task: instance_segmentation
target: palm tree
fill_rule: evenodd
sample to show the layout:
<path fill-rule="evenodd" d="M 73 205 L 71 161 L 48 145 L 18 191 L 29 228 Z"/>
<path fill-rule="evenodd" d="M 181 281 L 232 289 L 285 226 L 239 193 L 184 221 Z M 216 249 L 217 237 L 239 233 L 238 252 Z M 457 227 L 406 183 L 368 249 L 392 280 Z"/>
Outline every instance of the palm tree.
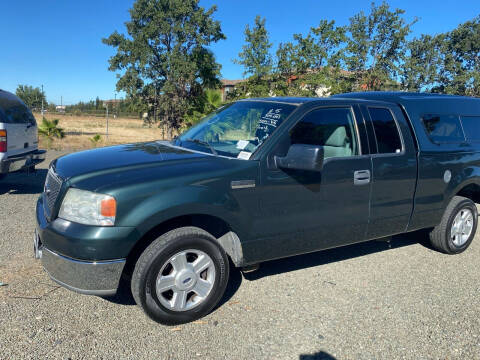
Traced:
<path fill-rule="evenodd" d="M 100 142 L 102 138 L 101 139 L 101 135 L 97 134 L 95 135 L 94 136 L 90 138 L 90 142 L 91 141 L 93 146 L 96 147 L 97 147 L 98 143 Z"/>
<path fill-rule="evenodd" d="M 62 138 L 65 136 L 65 132 L 62 128 L 58 127 L 59 119 L 57 119 L 49 120 L 44 117 L 43 116 L 42 122 L 38 129 L 39 134 L 47 139 L 47 146 L 49 149 L 54 138 Z"/>
<path fill-rule="evenodd" d="M 205 91 L 205 95 L 204 114 L 206 115 L 212 112 L 218 108 L 222 105 L 222 101 L 221 92 L 218 90 L 210 89 L 206 89 Z"/>

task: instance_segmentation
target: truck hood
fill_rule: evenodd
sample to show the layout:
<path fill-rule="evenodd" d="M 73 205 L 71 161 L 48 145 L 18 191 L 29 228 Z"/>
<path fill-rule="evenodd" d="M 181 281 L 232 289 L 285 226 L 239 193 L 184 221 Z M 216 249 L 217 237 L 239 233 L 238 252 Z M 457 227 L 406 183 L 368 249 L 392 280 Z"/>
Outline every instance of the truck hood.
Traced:
<path fill-rule="evenodd" d="M 52 164 L 57 174 L 66 179 L 81 175 L 114 169 L 132 169 L 152 166 L 169 161 L 188 160 L 204 158 L 211 155 L 195 152 L 174 146 L 167 142 L 159 142 L 153 142 L 129 144 L 106 147 L 73 153 L 56 159 Z"/>

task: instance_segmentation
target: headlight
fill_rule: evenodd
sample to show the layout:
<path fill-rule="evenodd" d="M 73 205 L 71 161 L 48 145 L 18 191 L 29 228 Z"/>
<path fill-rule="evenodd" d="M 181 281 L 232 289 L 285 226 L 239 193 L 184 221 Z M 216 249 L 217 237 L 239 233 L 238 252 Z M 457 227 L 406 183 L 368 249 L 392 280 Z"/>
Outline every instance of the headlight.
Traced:
<path fill-rule="evenodd" d="M 113 226 L 115 221 L 116 211 L 116 200 L 111 196 L 73 188 L 70 188 L 64 198 L 58 216 L 63 219 L 82 224 L 90 225 Z"/>

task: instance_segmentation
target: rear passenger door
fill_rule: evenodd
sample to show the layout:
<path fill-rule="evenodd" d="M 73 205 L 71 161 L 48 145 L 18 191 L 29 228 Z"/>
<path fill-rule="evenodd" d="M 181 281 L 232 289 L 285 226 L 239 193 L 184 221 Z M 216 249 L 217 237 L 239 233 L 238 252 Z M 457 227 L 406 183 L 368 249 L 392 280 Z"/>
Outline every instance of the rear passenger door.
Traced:
<path fill-rule="evenodd" d="M 390 107 L 379 103 L 379 105 L 362 105 L 362 111 L 367 121 L 367 130 L 371 152 L 372 172 L 370 219 L 366 238 L 372 239 L 404 232 L 407 228 L 413 207 L 414 194 L 417 176 L 417 165 L 415 145 L 411 135 L 409 126 L 400 109 L 396 106 Z"/>

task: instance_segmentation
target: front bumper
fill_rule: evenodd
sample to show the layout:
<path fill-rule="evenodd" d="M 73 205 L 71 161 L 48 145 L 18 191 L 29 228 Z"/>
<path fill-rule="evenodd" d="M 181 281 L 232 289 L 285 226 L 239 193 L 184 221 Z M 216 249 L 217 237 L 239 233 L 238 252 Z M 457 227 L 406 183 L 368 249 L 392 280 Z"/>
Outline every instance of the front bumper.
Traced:
<path fill-rule="evenodd" d="M 115 260 L 90 262 L 77 260 L 63 256 L 43 247 L 39 241 L 35 252 L 37 255 L 40 250 L 40 256 L 42 261 L 42 265 L 53 281 L 68 289 L 79 293 L 91 295 L 104 296 L 114 295 L 117 291 L 120 279 L 125 263 L 125 259 Z"/>
<path fill-rule="evenodd" d="M 84 294 L 106 296 L 115 294 L 118 288 L 128 252 L 136 233 L 135 228 L 109 227 L 96 227 L 72 223 L 62 219 L 58 219 L 48 222 L 44 214 L 42 197 L 37 202 L 36 214 L 37 218 L 37 225 L 34 238 L 34 247 L 35 257 L 41 259 L 44 268 L 54 281 L 71 290 Z M 112 258 L 107 257 L 107 252 Z"/>
<path fill-rule="evenodd" d="M 18 171 L 27 168 L 34 166 L 44 161 L 46 154 L 46 150 L 37 150 L 35 151 L 11 157 L 4 159 L 0 162 L 0 174 Z"/>

